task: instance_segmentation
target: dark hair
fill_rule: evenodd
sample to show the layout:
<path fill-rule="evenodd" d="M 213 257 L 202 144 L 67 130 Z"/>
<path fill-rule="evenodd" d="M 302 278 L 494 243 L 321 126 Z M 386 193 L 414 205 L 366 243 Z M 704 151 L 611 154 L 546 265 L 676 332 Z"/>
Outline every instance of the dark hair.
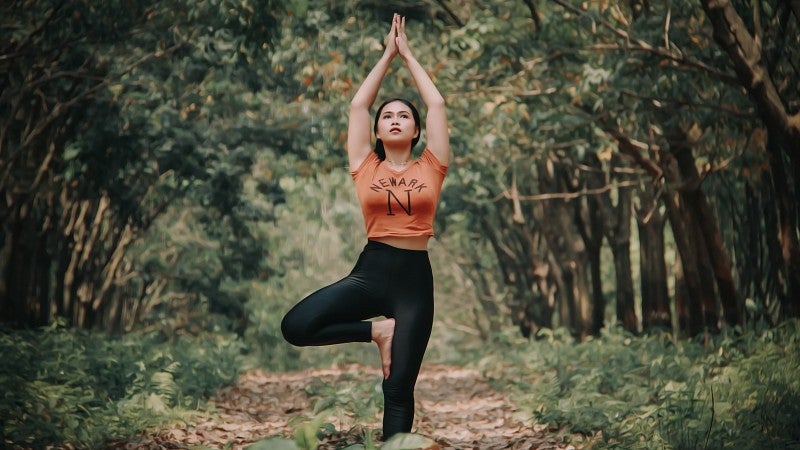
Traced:
<path fill-rule="evenodd" d="M 412 150 L 419 140 L 421 132 L 421 123 L 419 112 L 416 108 L 410 101 L 400 98 L 394 98 L 384 101 L 379 107 L 376 113 L 374 122 L 373 131 L 377 133 L 378 122 L 383 109 L 388 104 L 397 101 L 402 103 L 409 107 L 411 111 L 417 128 L 420 132 L 417 136 L 412 139 L 411 144 L 411 148 Z M 384 147 L 381 139 L 377 139 L 374 151 L 382 162 L 386 157 Z"/>

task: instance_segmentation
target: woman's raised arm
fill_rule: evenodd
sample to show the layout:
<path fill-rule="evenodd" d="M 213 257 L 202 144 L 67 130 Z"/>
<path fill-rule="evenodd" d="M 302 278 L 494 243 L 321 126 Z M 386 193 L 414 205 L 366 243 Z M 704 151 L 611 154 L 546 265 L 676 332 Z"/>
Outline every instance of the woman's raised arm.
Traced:
<path fill-rule="evenodd" d="M 413 55 L 408 44 L 405 27 L 405 18 L 396 18 L 397 24 L 392 26 L 397 28 L 396 44 L 398 53 L 405 62 L 419 91 L 421 97 L 427 108 L 426 123 L 426 145 L 442 164 L 448 165 L 450 156 L 449 132 L 444 99 L 425 70 Z"/>
<path fill-rule="evenodd" d="M 351 101 L 349 111 L 347 145 L 348 158 L 351 170 L 357 169 L 372 150 L 372 145 L 371 141 L 372 133 L 370 110 L 377 96 L 382 81 L 393 59 L 398 53 L 396 39 L 399 23 L 396 14 L 386 41 L 386 47 L 382 56 L 364 80 Z"/>

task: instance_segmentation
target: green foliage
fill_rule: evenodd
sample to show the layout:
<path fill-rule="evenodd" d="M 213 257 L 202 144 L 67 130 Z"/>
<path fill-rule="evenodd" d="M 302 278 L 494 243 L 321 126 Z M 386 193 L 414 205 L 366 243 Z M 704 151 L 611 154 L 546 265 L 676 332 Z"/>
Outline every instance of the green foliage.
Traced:
<path fill-rule="evenodd" d="M 343 385 L 332 385 L 317 379 L 311 380 L 305 390 L 306 394 L 312 397 L 318 398 L 313 410 L 315 415 L 325 412 L 335 411 L 352 415 L 356 422 L 375 419 L 383 406 L 383 395 L 380 380 L 355 383 L 347 377 L 342 377 Z"/>
<path fill-rule="evenodd" d="M 392 436 L 386 443 L 380 447 L 383 450 L 409 450 L 422 449 L 434 447 L 436 443 L 432 440 L 426 437 L 420 435 L 408 433 L 402 433 Z"/>
<path fill-rule="evenodd" d="M 247 342 L 252 344 L 252 349 L 261 359 L 261 363 L 273 370 L 302 367 L 324 360 L 349 358 L 357 345 L 346 348 L 315 348 L 293 349 L 284 341 L 280 331 L 280 322 L 284 314 L 307 294 L 346 275 L 354 262 L 363 243 L 363 220 L 357 204 L 351 178 L 345 169 L 304 179 L 285 177 L 279 183 L 285 194 L 284 202 L 275 209 L 276 220 L 253 225 L 255 232 L 273 250 L 262 261 L 261 269 L 270 275 L 265 280 L 251 283 L 248 292 L 247 314 L 249 322 L 245 336 Z"/>
<path fill-rule="evenodd" d="M 235 337 L 219 334 L 196 337 L 181 336 L 167 341 L 160 333 L 134 334 L 119 337 L 67 329 L 55 325 L 44 329 L 25 331 L 0 330 L 0 383 L 3 387 L 0 397 L 0 419 L 5 446 L 42 448 L 51 445 L 88 448 L 99 447 L 105 442 L 127 438 L 145 429 L 190 417 L 208 395 L 235 379 L 239 371 L 241 344 Z"/>
<path fill-rule="evenodd" d="M 321 429 L 325 429 L 327 425 L 318 420 L 307 423 L 297 430 L 295 441 L 285 438 L 275 437 L 264 439 L 246 447 L 247 450 L 313 450 L 317 448 Z M 344 447 L 337 447 L 346 450 L 413 450 L 431 448 L 437 448 L 434 441 L 424 436 L 410 433 L 401 433 L 397 434 L 381 445 L 377 445 L 373 440 L 372 435 L 368 433 L 362 442 L 351 444 Z"/>
<path fill-rule="evenodd" d="M 319 438 L 318 434 L 324 423 L 324 417 L 319 416 L 297 428 L 295 432 L 295 442 L 300 449 L 305 450 L 313 450 L 317 448 Z"/>
<path fill-rule="evenodd" d="M 289 439 L 278 437 L 272 437 L 258 441 L 246 447 L 247 450 L 300 450 L 296 442 Z"/>
<path fill-rule="evenodd" d="M 142 2 L 107 1 L 102 3 L 79 1 L 4 2 L 3 7 L 2 71 L 5 84 L 0 165 L 14 177 L 3 176 L 0 191 L 26 194 L 4 196 L 1 269 L 4 279 L 2 295 L 11 297 L 11 307 L 0 312 L 28 324 L 43 323 L 63 315 L 72 325 L 117 330 L 128 329 L 157 303 L 167 303 L 159 294 L 205 301 L 208 310 L 241 320 L 243 300 L 226 285 L 251 276 L 263 249 L 251 237 L 245 222 L 264 218 L 248 216 L 249 206 L 241 197 L 241 183 L 257 151 L 273 151 L 263 142 L 271 142 L 273 125 L 257 118 L 266 103 L 259 94 L 269 63 L 267 52 L 278 33 L 281 14 L 294 5 L 272 0 L 239 1 L 225 0 Z M 194 210 L 190 218 L 212 244 L 219 271 L 209 277 L 157 270 L 163 266 L 200 265 L 185 248 L 156 249 L 139 260 L 153 226 L 169 212 L 173 220 L 185 207 Z M 25 246 L 36 245 L 41 256 L 27 263 Z M 26 266 L 33 275 L 14 276 L 6 268 Z M 264 191 L 273 202 L 277 193 L 266 179 Z M 43 230 L 41 234 L 28 235 L 26 230 Z M 124 262 L 129 246 L 137 247 Z M 44 311 L 39 317 L 27 312 L 31 310 Z M 43 298 L 36 298 L 36 292 L 48 292 Z"/>
<path fill-rule="evenodd" d="M 37 318 L 55 311 L 69 318 L 86 317 L 87 326 L 128 329 L 138 325 L 197 334 L 165 343 L 153 333 L 112 339 L 60 329 L 2 334 L 3 435 L 31 446 L 62 442 L 90 446 L 181 414 L 235 374 L 238 342 L 224 332 L 238 331 L 261 365 L 277 370 L 364 359 L 363 346 L 296 350 L 284 343 L 278 326 L 283 313 L 306 294 L 346 274 L 363 242 L 363 228 L 344 154 L 347 102 L 382 50 L 388 15 L 395 6 L 410 14 L 409 31 L 416 54 L 447 98 L 454 156 L 437 217 L 438 238 L 432 247 L 437 283 L 437 321 L 429 355 L 452 362 L 460 359 L 465 335 L 477 342 L 528 311 L 511 309 L 522 304 L 535 311 L 554 298 L 527 276 L 552 262 L 545 240 L 538 219 L 550 219 L 542 203 L 524 201 L 523 225 L 515 221 L 508 195 L 512 181 L 523 196 L 544 193 L 542 173 L 557 167 L 575 168 L 586 154 L 618 150 L 597 122 L 605 118 L 634 138 L 665 150 L 662 133 L 668 127 L 697 123 L 702 135 L 695 148 L 699 163 L 711 167 L 702 185 L 718 215 L 740 279 L 751 284 L 753 318 L 771 317 L 777 306 L 768 245 L 770 225 L 759 213 L 745 233 L 741 217 L 770 209 L 773 199 L 761 186 L 766 140 L 747 97 L 729 82 L 727 60 L 711 39 L 707 19 L 696 1 L 653 3 L 635 21 L 621 2 L 590 2 L 573 11 L 551 1 L 538 4 L 541 23 L 535 29 L 524 1 L 462 2 L 463 26 L 450 26 L 433 3 L 311 0 L 98 2 L 4 2 L 1 62 L 8 88 L 3 91 L 2 193 L 8 203 L 0 211 L 0 266 L 6 290 L 17 282 L 12 269 L 37 265 L 35 283 L 2 295 L 24 303 L 26 293 L 44 300 L 24 310 Z M 535 344 L 504 334 L 481 366 L 504 389 L 515 389 L 541 420 L 590 435 L 601 429 L 608 445 L 691 447 L 739 442 L 796 442 L 797 401 L 795 324 L 778 329 L 744 333 L 726 332 L 708 343 L 676 342 L 664 334 L 639 339 L 614 329 L 587 343 L 575 343 L 563 329 L 541 332 Z M 779 21 L 769 2 L 760 2 L 769 21 L 763 44 L 773 59 L 781 92 L 796 107 L 796 38 L 796 23 Z M 109 285 L 120 308 L 99 308 L 71 317 L 54 288 L 73 259 L 87 263 L 74 271 L 73 295 L 98 285 Z M 349 391 L 310 383 L 309 393 L 320 396 L 317 412 L 336 407 L 369 416 L 380 406 L 372 384 Z M 379 96 L 415 96 L 407 71 L 392 67 Z M 118 273 L 101 273 L 117 250 L 126 252 Z M 130 247 L 119 244 L 117 232 L 131 226 Z M 103 301 L 72 296 L 77 309 Z M 111 202 L 104 215 L 92 203 L 103 197 Z M 621 39 L 602 23 L 624 29 L 631 39 Z M 749 259 L 748 248 L 759 248 L 760 263 Z M 117 311 L 120 319 L 98 320 L 107 311 Z M 15 310 L 3 304 L 2 313 L 16 321 Z M 758 202 L 741 201 L 754 188 Z M 671 48 L 678 59 L 658 56 Z M 514 264 L 499 268 L 505 254 Z M 651 52 L 630 45 L 650 43 Z M 312 445 L 315 428 L 303 445 Z"/>
<path fill-rule="evenodd" d="M 499 389 L 512 391 L 515 398 L 530 407 L 536 420 L 567 432 L 577 432 L 602 438 L 595 448 L 729 448 L 785 448 L 798 443 L 800 381 L 795 376 L 800 367 L 800 342 L 797 321 L 790 321 L 775 329 L 760 333 L 728 329 L 718 337 L 707 336 L 707 341 L 674 342 L 666 333 L 635 337 L 618 329 L 607 330 L 598 338 L 577 344 L 568 333 L 558 330 L 540 333 L 537 340 L 528 342 L 502 334 L 497 342 L 498 348 L 478 363 Z"/>

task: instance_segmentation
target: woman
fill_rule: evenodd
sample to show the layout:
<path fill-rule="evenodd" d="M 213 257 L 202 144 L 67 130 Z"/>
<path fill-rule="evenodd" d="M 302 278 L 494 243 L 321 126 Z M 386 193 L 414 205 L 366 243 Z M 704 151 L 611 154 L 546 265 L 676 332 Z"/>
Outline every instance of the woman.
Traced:
<path fill-rule="evenodd" d="M 282 323 L 284 338 L 293 345 L 302 346 L 375 341 L 382 361 L 384 402 L 383 439 L 400 432 L 410 432 L 414 414 L 414 387 L 431 331 L 433 315 L 433 279 L 427 251 L 428 240 L 433 234 L 433 219 L 450 155 L 448 131 L 444 100 L 432 81 L 410 50 L 405 29 L 405 19 L 395 14 L 382 56 L 361 85 L 350 104 L 347 147 L 350 168 L 364 215 L 368 241 L 353 270 L 347 277 L 308 296 L 287 313 Z M 369 111 L 375 100 L 382 81 L 392 61 L 397 55 L 404 61 L 427 108 L 426 125 L 427 146 L 418 159 L 412 161 L 411 152 L 420 136 L 420 117 L 412 103 L 399 99 L 389 100 L 379 107 L 371 130 Z M 371 145 L 372 131 L 377 139 L 375 147 Z M 382 315 L 384 320 L 369 321 Z"/>

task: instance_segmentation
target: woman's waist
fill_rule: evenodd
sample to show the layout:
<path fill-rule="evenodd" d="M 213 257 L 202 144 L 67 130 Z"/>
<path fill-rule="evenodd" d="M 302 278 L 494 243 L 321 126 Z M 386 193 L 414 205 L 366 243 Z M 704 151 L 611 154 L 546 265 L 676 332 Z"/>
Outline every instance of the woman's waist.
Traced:
<path fill-rule="evenodd" d="M 382 236 L 378 237 L 370 237 L 369 241 L 377 242 L 391 246 L 400 249 L 406 250 L 427 251 L 427 247 L 430 236 Z"/>

